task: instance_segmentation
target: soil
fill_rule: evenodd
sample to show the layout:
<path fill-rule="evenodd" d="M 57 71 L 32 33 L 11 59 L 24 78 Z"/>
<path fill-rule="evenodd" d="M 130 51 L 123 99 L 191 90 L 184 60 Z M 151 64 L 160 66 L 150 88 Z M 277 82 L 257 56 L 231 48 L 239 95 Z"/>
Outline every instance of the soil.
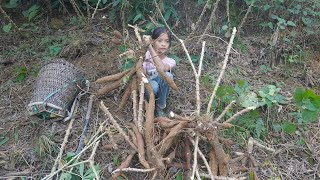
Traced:
<path fill-rule="evenodd" d="M 89 96 L 102 86 L 94 83 L 95 79 L 120 72 L 123 61 L 117 57 L 119 53 L 117 46 L 111 43 L 113 26 L 98 15 L 91 25 L 81 28 L 77 26 L 66 24 L 61 28 L 54 27 L 44 19 L 37 22 L 38 31 L 18 31 L 10 33 L 0 32 L 0 47 L 1 51 L 0 58 L 0 116 L 0 179 L 4 178 L 25 177 L 29 179 L 40 179 L 49 174 L 62 142 L 69 122 L 65 122 L 60 119 L 44 120 L 29 115 L 26 109 L 33 95 L 34 84 L 37 80 L 37 75 L 44 62 L 43 57 L 48 51 L 48 45 L 39 43 L 47 38 L 56 38 L 60 36 L 68 40 L 62 47 L 61 53 L 55 56 L 64 58 L 85 73 L 85 77 L 90 83 L 89 91 L 81 97 L 79 108 L 74 117 L 75 119 L 63 156 L 63 160 L 67 157 L 66 153 L 75 151 L 82 131 L 83 121 L 86 114 Z M 242 52 L 239 48 L 232 52 L 222 84 L 231 85 L 242 79 L 247 80 L 256 90 L 268 84 L 280 85 L 282 94 L 291 100 L 295 87 L 309 87 L 319 94 L 320 90 L 320 53 L 310 50 L 310 58 L 304 63 L 304 68 L 300 65 L 290 65 L 290 71 L 286 72 L 287 65 L 282 63 L 278 64 L 270 71 L 266 73 L 261 71 L 260 65 L 268 65 L 268 60 L 258 58 L 262 47 L 267 45 L 260 40 L 267 37 L 242 37 L 244 42 L 248 45 L 248 53 Z M 254 154 L 259 164 L 256 171 L 260 179 L 274 178 L 287 179 L 319 179 L 320 124 L 312 124 L 304 134 L 306 145 L 302 146 L 297 145 L 300 136 L 281 133 L 274 133 L 265 139 L 265 143 L 276 149 L 278 153 L 274 154 L 259 148 L 255 149 Z M 182 58 L 174 72 L 176 85 L 180 88 L 178 92 L 171 92 L 166 111 L 172 111 L 184 116 L 189 116 L 194 114 L 196 108 L 194 75 L 181 47 L 175 42 L 171 52 Z M 131 100 L 122 111 L 116 111 L 124 89 L 120 88 L 110 93 L 95 99 L 90 118 L 90 124 L 87 140 L 98 131 L 100 123 L 107 119 L 99 108 L 100 101 L 104 102 L 115 119 L 124 127 L 133 120 Z M 110 179 L 111 171 L 116 169 L 119 161 L 130 153 L 130 148 L 121 137 L 112 128 L 114 139 L 119 146 L 119 150 L 111 150 L 106 148 L 110 142 L 108 138 L 103 138 L 95 154 L 95 163 L 100 165 L 102 179 Z M 214 79 L 218 78 L 227 44 L 213 38 L 208 38 L 203 70 L 203 74 Z M 202 111 L 206 110 L 206 103 L 212 91 L 212 86 L 201 84 Z M 246 144 L 236 144 L 226 149 L 232 158 L 236 157 L 233 152 L 243 152 Z M 151 179 L 150 174 L 138 173 L 126 173 L 127 179 Z M 287 105 L 277 116 L 280 120 L 291 107 Z M 19 81 L 17 71 L 25 68 L 25 77 Z M 132 163 L 132 167 L 142 168 L 136 156 Z M 86 160 L 90 155 L 91 151 L 84 153 L 81 159 Z M 134 42 L 134 34 L 130 30 L 129 43 Z M 230 173 L 234 176 L 248 176 L 248 174 Z M 179 169 L 172 168 L 172 178 Z M 189 41 L 189 46 L 196 42 Z M 206 149 L 204 144 L 199 148 Z M 268 112 L 261 110 L 262 114 Z"/>

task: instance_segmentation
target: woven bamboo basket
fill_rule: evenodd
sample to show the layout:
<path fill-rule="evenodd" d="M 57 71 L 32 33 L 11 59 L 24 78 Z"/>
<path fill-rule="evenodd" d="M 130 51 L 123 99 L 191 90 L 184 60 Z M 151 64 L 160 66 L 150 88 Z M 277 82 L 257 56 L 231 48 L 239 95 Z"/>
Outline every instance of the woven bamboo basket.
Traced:
<path fill-rule="evenodd" d="M 81 89 L 85 89 L 85 81 L 84 74 L 80 71 L 72 64 L 68 62 L 63 59 L 54 59 L 45 64 L 41 69 L 38 75 L 35 85 L 32 98 L 28 106 L 28 111 L 30 115 L 34 115 L 39 117 L 43 119 L 48 119 L 58 117 L 64 117 L 67 115 L 70 108 L 76 96 L 80 93 Z"/>

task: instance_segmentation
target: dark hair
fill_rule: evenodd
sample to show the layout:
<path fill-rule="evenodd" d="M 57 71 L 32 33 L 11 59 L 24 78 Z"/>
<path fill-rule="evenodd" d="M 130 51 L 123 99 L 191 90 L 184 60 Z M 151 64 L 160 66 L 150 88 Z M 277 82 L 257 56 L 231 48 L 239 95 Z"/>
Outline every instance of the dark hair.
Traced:
<path fill-rule="evenodd" d="M 153 40 L 157 39 L 161 34 L 166 33 L 167 33 L 169 40 L 169 46 L 171 46 L 171 34 L 167 28 L 163 27 L 157 27 L 157 28 L 153 30 L 151 37 Z"/>

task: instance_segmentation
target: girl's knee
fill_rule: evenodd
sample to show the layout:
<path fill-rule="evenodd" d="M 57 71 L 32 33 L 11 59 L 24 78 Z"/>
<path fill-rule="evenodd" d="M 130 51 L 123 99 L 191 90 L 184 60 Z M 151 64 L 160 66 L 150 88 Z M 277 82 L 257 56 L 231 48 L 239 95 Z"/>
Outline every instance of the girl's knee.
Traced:
<path fill-rule="evenodd" d="M 171 79 L 173 79 L 173 75 L 169 72 L 166 72 L 166 75 Z"/>
<path fill-rule="evenodd" d="M 151 79 L 150 83 L 152 87 L 154 93 L 155 93 L 156 95 L 159 90 L 159 85 L 156 81 L 152 81 Z"/>

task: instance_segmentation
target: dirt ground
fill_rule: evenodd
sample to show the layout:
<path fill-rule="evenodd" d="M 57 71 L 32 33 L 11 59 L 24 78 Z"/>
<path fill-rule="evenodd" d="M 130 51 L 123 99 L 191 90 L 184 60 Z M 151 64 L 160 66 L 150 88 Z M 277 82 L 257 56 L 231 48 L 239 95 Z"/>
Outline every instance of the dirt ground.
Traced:
<path fill-rule="evenodd" d="M 66 152 L 75 152 L 79 140 L 90 94 L 94 93 L 100 86 L 93 82 L 100 77 L 116 73 L 120 71 L 122 60 L 116 57 L 119 53 L 116 46 L 110 42 L 113 27 L 100 18 L 93 25 L 79 29 L 73 26 L 66 26 L 59 30 L 44 26 L 39 32 L 15 32 L 10 34 L 0 33 L 0 48 L 3 53 L 0 56 L 0 83 L 0 139 L 0 179 L 13 179 L 21 177 L 28 179 L 40 179 L 48 175 L 59 151 L 60 146 L 63 141 L 69 122 L 64 122 L 60 119 L 44 120 L 29 115 L 26 108 L 31 99 L 35 82 L 37 81 L 37 74 L 44 62 L 41 55 L 46 49 L 39 42 L 48 36 L 52 38 L 62 36 L 70 40 L 63 45 L 61 53 L 57 56 L 63 57 L 84 72 L 86 78 L 90 83 L 89 92 L 82 96 L 72 129 L 62 158 L 66 159 Z M 254 155 L 260 165 L 256 170 L 260 179 L 320 179 L 320 124 L 312 124 L 305 133 L 306 146 L 300 146 L 295 143 L 299 140 L 299 135 L 289 135 L 281 133 L 271 134 L 264 142 L 277 151 L 273 154 L 261 148 L 254 149 Z M 320 65 L 319 52 L 312 52 L 310 58 L 305 66 L 308 70 L 308 75 L 304 75 L 301 66 L 292 67 L 291 75 L 287 76 L 283 70 L 286 65 L 280 64 L 267 73 L 261 73 L 260 65 L 269 63 L 257 57 L 263 45 L 258 37 L 242 37 L 248 46 L 249 53 L 244 53 L 237 49 L 232 52 L 222 84 L 234 84 L 237 80 L 244 79 L 257 89 L 267 84 L 278 82 L 284 84 L 281 93 L 288 98 L 292 98 L 292 93 L 296 87 L 312 87 L 319 95 L 320 79 Z M 172 111 L 187 117 L 194 114 L 196 108 L 194 76 L 191 67 L 185 57 L 182 49 L 176 41 L 171 52 L 182 58 L 174 72 L 176 85 L 180 88 L 178 92 L 172 91 L 168 103 L 167 112 Z M 104 102 L 114 117 L 123 127 L 133 119 L 131 101 L 129 101 L 123 111 L 116 111 L 123 92 L 121 88 L 106 95 L 95 99 L 91 113 L 88 139 L 98 131 L 100 123 L 104 122 L 107 118 L 99 108 L 100 101 Z M 117 162 L 130 153 L 130 149 L 121 136 L 114 132 L 114 139 L 119 146 L 118 150 L 109 150 L 106 146 L 110 143 L 107 137 L 102 138 L 95 155 L 95 163 L 100 165 L 102 179 L 110 179 L 112 170 L 117 169 Z M 204 61 L 203 74 L 216 78 L 220 71 L 223 58 L 227 44 L 213 38 L 206 39 L 208 47 Z M 201 84 L 202 111 L 206 110 L 206 104 L 213 88 Z M 235 144 L 227 148 L 227 153 L 233 158 L 237 156 L 233 152 L 241 152 L 246 148 L 244 144 Z M 151 179 L 150 174 L 144 173 L 126 173 L 123 179 Z M 19 82 L 17 70 L 22 67 L 26 69 L 25 78 Z M 248 173 L 236 173 L 230 172 L 231 177 L 249 177 Z M 169 179 L 174 179 L 178 169 L 170 168 Z M 132 167 L 141 167 L 136 157 L 132 162 Z M 91 151 L 84 153 L 81 159 L 86 160 L 90 155 Z M 280 119 L 291 106 L 284 108 L 283 114 L 279 113 Z M 130 40 L 134 39 L 133 34 L 130 30 Z M 49 24 L 43 20 L 39 24 Z M 205 149 L 205 144 L 199 147 Z M 236 68 L 238 73 L 234 74 Z M 108 30 L 104 31 L 107 26 Z"/>

